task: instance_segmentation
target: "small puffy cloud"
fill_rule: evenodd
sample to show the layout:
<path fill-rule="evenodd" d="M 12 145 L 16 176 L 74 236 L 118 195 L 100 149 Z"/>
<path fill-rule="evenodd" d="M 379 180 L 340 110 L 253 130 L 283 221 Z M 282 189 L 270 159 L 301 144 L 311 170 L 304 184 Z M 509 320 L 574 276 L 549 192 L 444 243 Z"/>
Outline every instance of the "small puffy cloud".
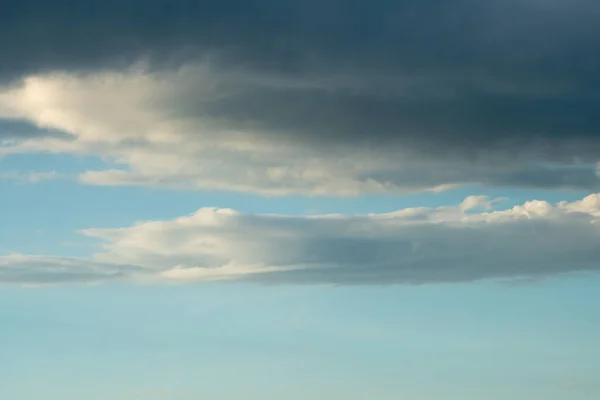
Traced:
<path fill-rule="evenodd" d="M 471 208 L 465 213 L 465 205 L 493 204 L 493 200 L 472 196 L 456 206 L 409 208 L 383 214 L 294 216 L 242 213 L 229 209 L 203 208 L 191 215 L 164 221 L 148 221 L 121 228 L 83 230 L 81 234 L 101 240 L 100 249 L 89 260 L 13 255 L 0 257 L 0 282 L 37 284 L 64 282 L 95 282 L 119 279 L 147 283 L 228 280 L 277 283 L 384 284 L 414 284 L 495 279 L 537 278 L 560 274 L 598 271 L 600 252 L 600 194 L 594 194 L 577 201 L 552 204 L 537 199 L 503 210 Z"/>
<path fill-rule="evenodd" d="M 459 208 L 463 211 L 467 211 L 475 209 L 482 208 L 489 211 L 492 207 L 490 202 L 487 196 L 469 196 L 462 201 Z"/>

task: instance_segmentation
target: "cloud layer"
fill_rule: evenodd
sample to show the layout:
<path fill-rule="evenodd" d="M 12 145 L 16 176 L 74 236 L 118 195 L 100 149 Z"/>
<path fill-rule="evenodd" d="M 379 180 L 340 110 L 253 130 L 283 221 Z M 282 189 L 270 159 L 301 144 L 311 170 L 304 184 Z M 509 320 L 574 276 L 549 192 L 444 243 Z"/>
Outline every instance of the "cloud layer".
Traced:
<path fill-rule="evenodd" d="M 6 62 L 0 68 L 0 116 L 10 121 L 26 121 L 47 130 L 47 135 L 0 131 L 0 153 L 46 151 L 100 155 L 115 164 L 111 170 L 86 172 L 80 179 L 89 184 L 146 185 L 210 190 L 217 189 L 250 191 L 270 195 L 346 195 L 443 189 L 455 185 L 477 183 L 498 186 L 600 190 L 595 164 L 600 160 L 600 123 L 596 115 L 600 102 L 600 81 L 597 74 L 600 40 L 600 5 L 593 0 L 507 1 L 379 1 L 374 4 L 357 1 L 194 1 L 104 1 L 88 9 L 68 0 L 48 1 L 9 1 L 0 17 L 0 42 Z"/>
<path fill-rule="evenodd" d="M 54 134 L 4 141 L 0 155 L 22 152 L 57 152 L 99 155 L 115 165 L 114 169 L 83 173 L 81 182 L 108 185 L 142 185 L 211 190 L 236 190 L 272 195 L 353 195 L 372 193 L 439 190 L 457 185 L 479 183 L 498 186 L 584 189 L 592 191 L 600 189 L 600 181 L 596 171 L 594 149 L 596 137 L 591 134 L 584 140 L 576 135 L 552 138 L 549 132 L 545 142 L 532 136 L 514 137 L 482 128 L 479 138 L 468 139 L 454 122 L 440 123 L 439 130 L 425 133 L 398 120 L 383 131 L 361 135 L 355 129 L 368 121 L 374 127 L 386 119 L 379 112 L 402 113 L 421 102 L 416 98 L 402 104 L 370 98 L 380 104 L 373 108 L 368 105 L 346 108 L 330 96 L 342 96 L 343 89 L 334 89 L 331 95 L 318 88 L 322 83 L 279 81 L 266 76 L 217 72 L 208 63 L 158 75 L 136 68 L 117 73 L 110 72 L 83 76 L 56 74 L 28 78 L 20 84 L 0 92 L 0 117 L 27 120 Z M 427 123 L 437 117 L 417 114 L 410 116 Z M 267 90 L 277 95 L 270 99 L 260 97 Z M 454 101 L 448 101 L 447 107 L 454 107 Z M 444 131 L 458 129 L 454 135 Z M 473 118 L 481 118 L 474 109 Z M 334 103 L 318 104 L 322 100 Z"/>
<path fill-rule="evenodd" d="M 416 71 L 449 75 L 467 68 L 479 78 L 505 77 L 505 83 L 528 83 L 526 87 L 545 87 L 548 82 L 555 82 L 551 87 L 560 87 L 596 76 L 589 61 L 597 60 L 598 34 L 597 19 L 600 7 L 594 0 L 508 0 L 492 0 L 485 2 L 469 0 L 380 1 L 370 4 L 360 1 L 328 1 L 260 0 L 249 3 L 241 0 L 163 1 L 152 0 L 104 1 L 89 8 L 71 0 L 59 0 L 49 3 L 42 0 L 7 0 L 0 21 L 3 53 L 10 62 L 4 63 L 0 72 L 5 76 L 22 76 L 58 70 L 85 71 L 123 66 L 144 56 L 158 66 L 168 67 L 209 55 L 225 66 L 238 65 L 242 67 L 292 74 L 312 70 L 338 72 L 340 68 L 391 72 Z M 500 79 L 489 79 L 490 86 L 502 87 Z M 518 86 L 503 85 L 507 87 L 525 89 Z"/>
<path fill-rule="evenodd" d="M 267 283 L 400 284 L 470 281 L 484 279 L 538 277 L 577 272 L 598 271 L 599 248 L 600 194 L 593 194 L 573 203 L 563 202 L 554 205 L 536 200 L 504 210 L 492 210 L 494 201 L 481 196 L 469 197 L 459 205 L 435 208 L 411 208 L 385 214 L 296 216 L 243 214 L 229 209 L 203 208 L 191 215 L 167 221 L 150 221 L 123 228 L 83 230 L 82 234 L 102 240 L 101 249 L 89 260 L 60 259 L 14 255 L 0 257 L 0 281 L 14 283 L 82 282 L 121 279 L 145 282 L 181 282 L 215 280 L 242 280 Z"/>

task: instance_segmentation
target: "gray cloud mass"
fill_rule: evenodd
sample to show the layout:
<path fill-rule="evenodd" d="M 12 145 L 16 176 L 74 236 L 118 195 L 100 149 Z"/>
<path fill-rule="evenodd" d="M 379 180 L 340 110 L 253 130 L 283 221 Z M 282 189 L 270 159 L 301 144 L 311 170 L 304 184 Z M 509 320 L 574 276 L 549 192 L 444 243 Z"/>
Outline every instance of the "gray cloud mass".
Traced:
<path fill-rule="evenodd" d="M 209 65 L 209 77 L 187 77 L 184 84 L 165 81 L 162 91 L 148 91 L 140 104 L 125 103 L 131 110 L 160 111 L 170 122 L 195 120 L 212 129 L 213 140 L 219 140 L 222 130 L 251 132 L 260 143 L 299 149 L 297 153 L 330 163 L 337 158 L 356 159 L 359 163 L 385 160 L 386 168 L 367 168 L 356 172 L 351 179 L 357 182 L 375 182 L 378 189 L 344 189 L 349 193 L 375 192 L 384 187 L 407 191 L 426 189 L 442 185 L 477 183 L 500 186 L 583 189 L 593 191 L 600 189 L 595 165 L 600 159 L 600 78 L 596 72 L 600 61 L 600 3 L 590 0 L 456 1 L 316 1 L 264 0 L 250 2 L 235 0 L 205 1 L 109 1 L 98 2 L 8 0 L 0 17 L 0 48 L 6 61 L 0 68 L 0 78 L 6 87 L 19 87 L 27 76 L 47 77 L 57 73 L 84 80 L 109 71 L 123 71 L 142 59 L 148 67 L 144 74 L 157 79 L 187 68 Z M 120 178 L 118 183 L 159 185 L 193 175 L 179 186 L 214 188 L 219 185 L 202 186 L 197 172 L 179 171 L 178 175 L 157 177 L 127 162 L 132 173 L 128 179 Z M 233 189 L 286 194 L 285 188 L 264 180 L 244 187 L 233 181 Z M 289 192 L 316 194 L 343 192 L 329 186 L 311 183 Z M 80 124 L 46 124 L 47 128 L 79 131 Z M 185 133 L 185 140 L 192 142 L 200 135 L 193 128 Z M 41 123 L 30 111 L 14 116 Z M 220 167 L 219 179 L 223 182 L 233 178 Z M 98 98 L 98 93 L 90 91 L 82 101 Z M 289 176 L 287 186 L 302 179 Z M 283 161 L 274 161 L 270 166 L 287 166 Z M 108 184 L 114 181 L 104 177 L 96 181 Z M 105 97 L 117 96 L 117 91 L 104 93 Z M 60 91 L 70 91 L 65 82 Z M 212 87 L 207 98 L 206 84 Z"/>

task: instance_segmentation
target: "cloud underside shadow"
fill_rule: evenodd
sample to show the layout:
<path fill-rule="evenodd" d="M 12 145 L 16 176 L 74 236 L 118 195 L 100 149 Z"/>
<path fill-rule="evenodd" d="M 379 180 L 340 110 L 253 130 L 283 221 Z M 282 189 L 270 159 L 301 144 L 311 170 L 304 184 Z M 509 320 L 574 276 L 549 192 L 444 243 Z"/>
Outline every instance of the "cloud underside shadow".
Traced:
<path fill-rule="evenodd" d="M 227 280 L 285 284 L 318 283 L 349 285 L 376 284 L 415 284 L 540 277 L 579 272 L 591 272 L 600 270 L 598 242 L 600 238 L 600 195 L 591 195 L 579 201 L 552 204 L 542 201 L 533 201 L 504 210 L 492 210 L 492 201 L 482 196 L 470 197 L 459 205 L 434 208 L 412 208 L 384 214 L 296 216 L 243 214 L 229 209 L 204 208 L 191 215 L 167 221 L 150 221 L 123 228 L 83 230 L 81 234 L 102 240 L 100 249 L 91 259 L 85 260 L 19 255 L 0 256 L 0 282 L 21 284 L 90 283 L 116 280 L 141 283 L 189 282 Z"/>

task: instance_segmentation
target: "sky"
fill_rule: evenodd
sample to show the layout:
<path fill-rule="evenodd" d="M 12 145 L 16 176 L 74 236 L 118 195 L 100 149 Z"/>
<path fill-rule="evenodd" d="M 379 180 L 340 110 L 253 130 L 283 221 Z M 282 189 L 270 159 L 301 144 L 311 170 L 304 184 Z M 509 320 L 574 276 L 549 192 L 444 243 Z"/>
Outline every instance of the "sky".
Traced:
<path fill-rule="evenodd" d="M 600 118 L 600 83 L 596 66 L 600 64 L 600 3 L 590 0 L 430 0 L 410 1 L 181 0 L 75 1 L 7 0 L 0 19 L 0 143 L 0 398 L 13 400 L 276 399 L 509 399 L 588 400 L 600 397 L 600 321 L 596 309 L 600 301 Z"/>

